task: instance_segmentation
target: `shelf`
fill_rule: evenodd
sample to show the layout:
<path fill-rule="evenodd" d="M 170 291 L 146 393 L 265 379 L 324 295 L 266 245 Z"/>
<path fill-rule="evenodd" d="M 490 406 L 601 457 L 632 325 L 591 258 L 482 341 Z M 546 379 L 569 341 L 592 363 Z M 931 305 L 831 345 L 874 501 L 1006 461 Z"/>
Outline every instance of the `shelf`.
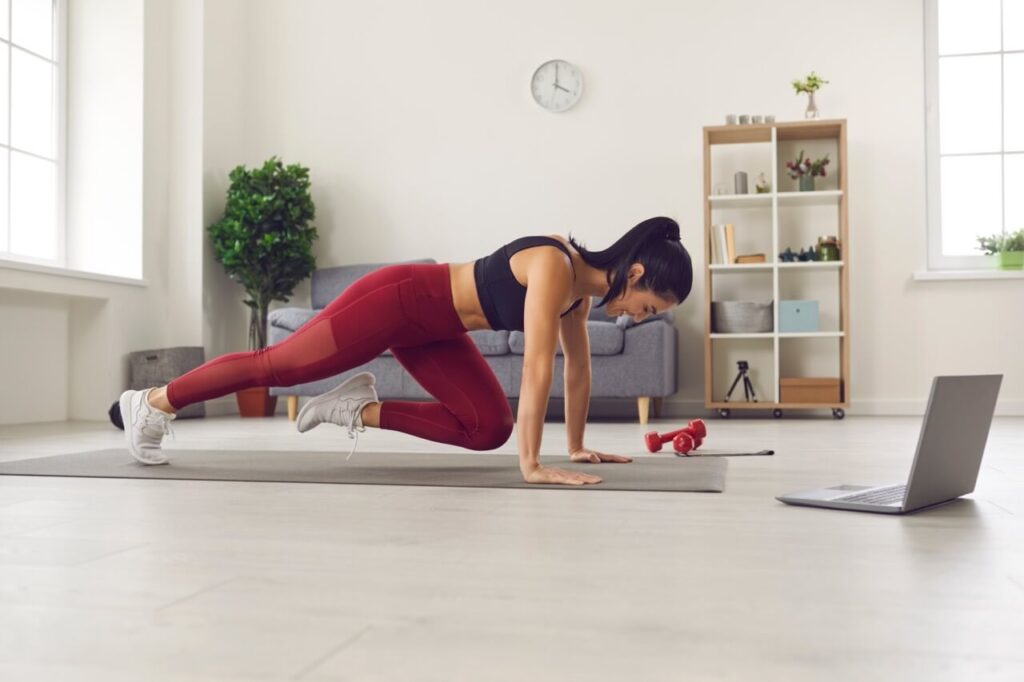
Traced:
<path fill-rule="evenodd" d="M 746 410 L 771 409 L 849 409 L 849 402 L 827 403 L 795 403 L 773 402 L 755 402 L 739 401 L 735 402 L 715 401 L 706 404 L 707 409 L 729 409 Z"/>
<path fill-rule="evenodd" d="M 818 190 L 812 191 L 780 192 L 777 194 L 780 205 L 787 204 L 838 205 L 843 193 L 841 190 Z"/>
<path fill-rule="evenodd" d="M 704 128 L 707 143 L 711 145 L 722 144 L 766 143 L 771 143 L 774 124 L 743 124 L 739 125 L 710 126 Z"/>
<path fill-rule="evenodd" d="M 711 271 L 733 273 L 747 271 L 770 271 L 777 265 L 778 269 L 791 270 L 813 270 L 817 271 L 828 270 L 839 270 L 843 265 L 843 261 L 815 261 L 813 262 L 792 262 L 740 264 L 727 264 L 715 263 L 708 266 Z"/>
<path fill-rule="evenodd" d="M 775 126 L 777 130 L 777 140 L 780 142 L 792 140 L 831 139 L 838 140 L 842 138 L 842 129 L 844 121 L 839 119 L 831 120 L 815 120 L 809 121 L 777 122 Z"/>
<path fill-rule="evenodd" d="M 781 332 L 778 334 L 779 338 L 840 338 L 844 336 L 844 332 L 838 331 L 832 332 Z"/>
<path fill-rule="evenodd" d="M 752 264 L 710 264 L 708 267 L 714 272 L 723 272 L 732 273 L 746 271 L 761 271 L 770 272 L 773 268 L 773 263 L 754 263 Z"/>
<path fill-rule="evenodd" d="M 709 338 L 716 339 L 770 339 L 774 338 L 775 334 L 771 332 L 765 333 L 711 333 Z"/>
<path fill-rule="evenodd" d="M 773 194 L 769 193 L 762 194 L 751 194 L 739 195 L 735 194 L 711 195 L 707 197 L 713 208 L 726 207 L 745 207 L 770 206 Z"/>
<path fill-rule="evenodd" d="M 826 332 L 781 332 L 776 335 L 774 332 L 758 333 L 711 333 L 709 338 L 716 339 L 770 339 L 777 336 L 780 338 L 840 338 L 844 336 L 844 332 L 838 331 L 828 331 Z"/>
<path fill-rule="evenodd" d="M 715 254 L 715 223 L 749 223 L 749 228 L 736 228 L 736 251 L 746 253 L 764 252 L 767 263 L 705 262 L 704 353 L 704 399 L 707 407 L 737 411 L 840 410 L 849 406 L 851 330 L 849 296 L 849 208 L 847 156 L 847 122 L 843 119 L 791 121 L 760 125 L 708 126 L 703 129 L 704 255 Z M 713 333 L 712 302 L 719 287 L 723 295 L 775 301 L 775 331 L 758 333 Z M 818 367 L 827 367 L 842 380 L 844 400 L 834 403 L 811 403 L 781 402 L 780 373 L 813 374 Z M 821 155 L 828 151 L 833 162 L 828 176 L 818 181 L 818 190 L 801 192 L 785 171 L 782 163 L 803 146 L 803 141 L 816 141 L 807 148 Z M 835 331 L 778 332 L 780 299 L 819 299 L 829 312 L 823 328 Z M 770 389 L 757 395 L 764 402 L 724 402 L 724 391 L 734 379 L 733 360 L 748 359 L 763 377 L 771 378 Z M 779 261 L 778 252 L 822 234 L 834 234 L 844 247 L 843 261 Z M 734 171 L 758 170 L 769 167 L 766 177 L 771 193 L 713 194 L 713 189 L 730 191 Z M 712 181 L 718 171 L 722 182 Z"/>
<path fill-rule="evenodd" d="M 747 207 L 770 206 L 773 198 L 778 197 L 780 205 L 838 205 L 843 193 L 842 190 L 818 190 L 814 191 L 801 191 L 755 194 L 731 194 L 709 195 L 708 200 L 713 208 L 728 207 Z"/>
<path fill-rule="evenodd" d="M 810 261 L 806 262 L 781 262 L 777 264 L 780 269 L 795 270 L 837 270 L 843 267 L 843 261 Z"/>

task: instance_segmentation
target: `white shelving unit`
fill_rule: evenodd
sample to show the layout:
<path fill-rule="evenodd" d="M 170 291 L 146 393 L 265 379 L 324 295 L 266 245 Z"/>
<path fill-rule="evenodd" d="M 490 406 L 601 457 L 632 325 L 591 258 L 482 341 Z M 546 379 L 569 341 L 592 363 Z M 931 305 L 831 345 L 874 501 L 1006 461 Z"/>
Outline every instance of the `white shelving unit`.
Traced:
<path fill-rule="evenodd" d="M 850 397 L 849 364 L 850 355 L 848 199 L 846 159 L 846 120 L 806 121 L 758 125 L 704 127 L 705 270 L 705 406 L 727 417 L 732 410 L 769 409 L 779 418 L 784 409 L 830 409 L 837 418 L 844 416 Z M 782 403 L 780 387 L 782 344 L 789 339 L 835 339 L 838 347 L 837 365 L 841 400 L 833 403 Z M 833 274 L 839 279 L 835 288 L 838 330 L 802 333 L 779 333 L 780 278 L 799 277 L 801 272 Z M 762 282 L 770 275 L 774 319 L 773 332 L 752 334 L 711 333 L 711 303 L 715 298 L 716 283 L 721 277 L 733 283 L 746 277 L 759 277 Z M 805 207 L 833 207 L 837 208 L 838 224 L 822 227 L 822 233 L 838 234 L 840 240 L 842 261 L 780 262 L 780 210 L 799 212 Z M 771 250 L 767 262 L 749 264 L 711 263 L 712 225 L 725 221 L 715 220 L 715 214 L 729 210 L 740 210 L 754 214 L 770 214 Z M 726 401 L 722 387 L 731 384 L 733 375 L 725 385 L 716 374 L 716 354 L 733 341 L 756 345 L 744 347 L 757 349 L 759 344 L 771 344 L 773 391 L 758 402 Z M 769 146 L 771 173 L 770 192 L 744 195 L 712 193 L 712 152 L 718 145 L 765 144 Z M 830 171 L 838 177 L 837 188 L 814 191 L 779 191 L 779 145 L 786 142 L 805 143 L 824 142 L 836 151 Z"/>

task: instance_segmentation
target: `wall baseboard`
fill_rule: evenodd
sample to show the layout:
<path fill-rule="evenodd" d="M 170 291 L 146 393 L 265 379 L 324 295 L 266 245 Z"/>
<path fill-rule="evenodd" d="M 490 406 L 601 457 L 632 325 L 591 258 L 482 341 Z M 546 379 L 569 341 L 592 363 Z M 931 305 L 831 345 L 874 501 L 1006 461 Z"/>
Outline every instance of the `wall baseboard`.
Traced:
<path fill-rule="evenodd" d="M 854 400 L 846 411 L 847 416 L 923 416 L 927 406 L 927 400 L 896 400 L 881 399 L 877 400 Z M 715 415 L 717 411 L 705 409 L 703 401 L 693 400 L 666 400 L 663 409 L 663 417 L 691 416 L 703 413 Z M 996 404 L 996 416 L 1024 416 L 1024 401 L 1002 400 Z M 827 407 L 819 410 L 794 410 L 787 412 L 785 416 L 804 417 L 819 415 L 831 415 Z M 756 410 L 751 412 L 751 415 L 764 416 L 767 412 L 768 408 L 763 412 Z"/>
<path fill-rule="evenodd" d="M 926 400 L 855 400 L 846 411 L 847 416 L 923 416 L 927 404 Z M 637 417 L 636 401 L 629 399 L 594 399 L 591 403 L 589 416 L 599 418 L 632 420 Z M 717 416 L 717 411 L 706 409 L 702 400 L 677 400 L 665 399 L 661 418 L 665 419 L 700 416 L 711 417 Z M 237 405 L 233 394 L 205 402 L 207 416 L 229 416 L 238 414 Z M 999 401 L 996 408 L 996 416 L 1024 416 L 1024 401 Z M 784 416 L 793 418 L 822 416 L 831 416 L 827 407 L 819 410 L 792 410 Z M 562 400 L 553 398 L 549 405 L 548 416 L 553 419 L 565 419 Z M 287 399 L 280 395 L 275 415 L 287 415 Z M 767 406 L 764 411 L 756 410 L 749 413 L 753 417 L 770 417 Z"/>

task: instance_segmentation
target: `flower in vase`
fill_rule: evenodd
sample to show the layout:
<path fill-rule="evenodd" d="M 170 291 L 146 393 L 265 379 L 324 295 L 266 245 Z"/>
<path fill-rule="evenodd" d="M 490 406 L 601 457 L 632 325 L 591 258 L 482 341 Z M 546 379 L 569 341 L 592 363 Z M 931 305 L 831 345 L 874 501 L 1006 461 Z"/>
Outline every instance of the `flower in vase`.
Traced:
<path fill-rule="evenodd" d="M 787 174 L 793 179 L 797 179 L 804 175 L 819 176 L 826 176 L 826 167 L 830 161 L 828 153 L 823 157 L 813 161 L 809 158 L 804 158 L 804 150 L 801 150 L 798 157 L 795 161 L 790 161 L 786 162 Z"/>

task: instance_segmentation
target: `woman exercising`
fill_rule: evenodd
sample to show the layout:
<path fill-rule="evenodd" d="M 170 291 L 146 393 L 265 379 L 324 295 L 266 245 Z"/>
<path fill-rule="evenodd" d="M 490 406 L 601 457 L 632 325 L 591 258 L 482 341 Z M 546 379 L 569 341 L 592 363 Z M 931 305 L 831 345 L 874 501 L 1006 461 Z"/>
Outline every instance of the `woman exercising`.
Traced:
<path fill-rule="evenodd" d="M 542 430 L 551 386 L 556 345 L 560 340 L 564 355 L 566 419 L 569 459 L 580 462 L 630 462 L 630 458 L 600 453 L 584 446 L 591 380 L 587 325 L 593 295 L 611 316 L 626 314 L 638 322 L 684 302 L 692 287 L 692 263 L 674 219 L 659 217 L 642 221 L 604 251 L 590 251 L 571 237 L 524 237 L 472 263 L 400 264 L 383 267 L 360 278 L 286 340 L 265 349 L 222 355 L 160 387 L 122 393 L 119 403 L 130 452 L 142 464 L 166 464 L 161 442 L 177 409 L 257 385 L 284 387 L 326 378 L 366 363 L 389 348 L 400 364 L 435 398 L 436 402 L 378 401 L 372 373 L 356 374 L 334 389 L 307 402 L 298 415 L 297 428 L 301 433 L 327 421 L 346 428 L 351 436 L 371 425 L 473 450 L 491 450 L 505 444 L 513 429 L 513 415 L 499 382 L 466 332 L 483 329 L 524 331 L 525 347 L 518 412 L 519 467 L 526 482 L 578 485 L 600 483 L 596 475 L 542 466 L 539 461 Z"/>

